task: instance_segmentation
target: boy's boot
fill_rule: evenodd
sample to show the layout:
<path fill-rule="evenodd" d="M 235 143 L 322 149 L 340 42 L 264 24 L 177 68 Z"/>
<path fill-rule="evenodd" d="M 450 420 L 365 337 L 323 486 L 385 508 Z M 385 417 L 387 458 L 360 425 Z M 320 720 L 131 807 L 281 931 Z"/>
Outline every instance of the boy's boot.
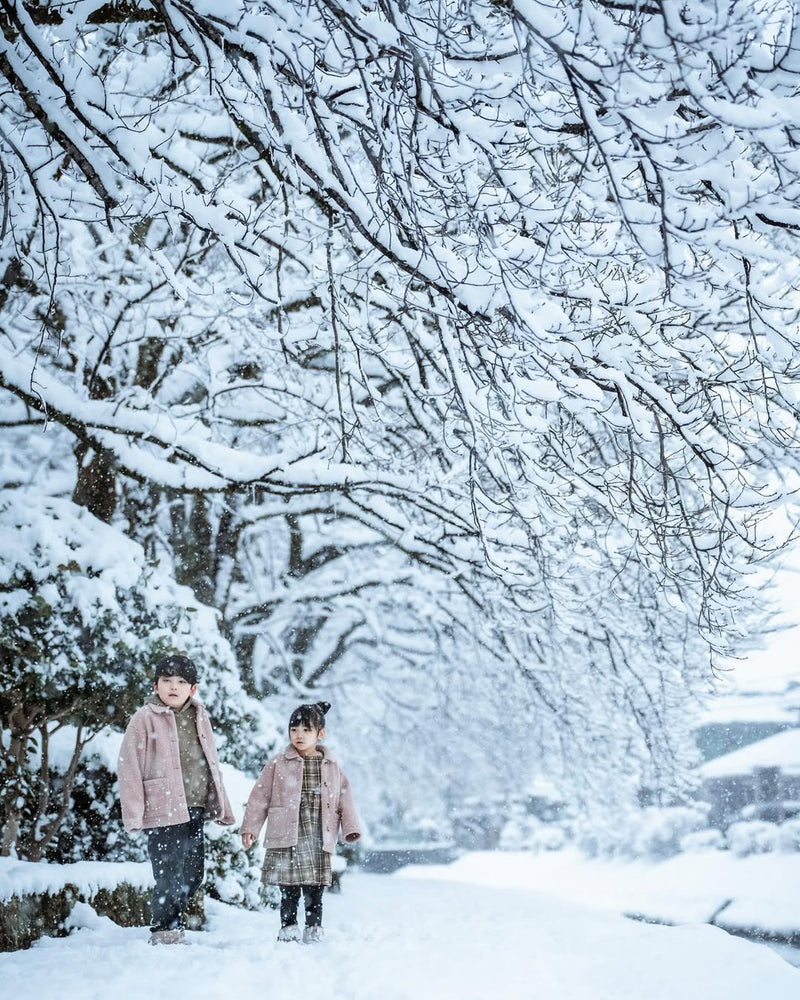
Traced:
<path fill-rule="evenodd" d="M 321 925 L 307 925 L 304 930 L 303 937 L 303 943 L 308 944 L 318 943 L 323 939 L 323 929 Z"/>
<path fill-rule="evenodd" d="M 149 943 L 153 945 L 164 944 L 175 944 L 184 943 L 184 931 L 181 929 L 166 929 L 162 930 L 152 931 L 150 936 Z"/>
<path fill-rule="evenodd" d="M 278 942 L 299 942 L 301 937 L 299 926 L 295 923 L 287 926 L 282 926 L 279 931 L 277 938 Z"/>

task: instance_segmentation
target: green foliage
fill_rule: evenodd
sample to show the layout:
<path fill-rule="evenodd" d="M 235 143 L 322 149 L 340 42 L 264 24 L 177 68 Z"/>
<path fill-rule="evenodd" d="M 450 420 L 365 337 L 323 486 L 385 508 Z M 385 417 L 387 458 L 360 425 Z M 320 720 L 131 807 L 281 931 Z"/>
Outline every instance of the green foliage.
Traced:
<path fill-rule="evenodd" d="M 229 828 L 215 827 L 210 825 L 206 827 L 206 890 L 213 898 L 249 909 L 257 910 L 267 906 L 274 908 L 278 905 L 279 893 L 275 887 L 264 885 L 261 880 L 261 860 L 264 855 L 255 848 L 247 852 L 242 846 L 240 838 Z"/>
<path fill-rule="evenodd" d="M 265 752 L 253 733 L 260 721 L 258 706 L 247 700 L 238 681 L 230 648 L 219 632 L 216 614 L 196 601 L 190 589 L 178 586 L 164 568 L 148 564 L 142 547 L 66 500 L 33 498 L 23 491 L 10 491 L 0 503 L 0 724 L 4 733 L 0 749 L 0 779 L 6 792 L 0 804 L 0 853 L 16 853 L 35 860 L 50 852 L 63 859 L 104 854 L 102 821 L 109 813 L 90 814 L 112 795 L 110 783 L 82 753 L 89 739 L 108 728 L 121 730 L 152 687 L 152 661 L 176 648 L 197 660 L 210 713 L 221 732 L 224 756 L 242 766 L 262 760 Z M 85 796 L 90 811 L 75 809 L 74 795 Z"/>
<path fill-rule="evenodd" d="M 48 861 L 66 863 L 84 860 L 125 861 L 147 861 L 146 841 L 144 837 L 132 837 L 125 834 L 122 823 L 116 775 L 110 768 L 91 756 L 83 758 L 75 776 L 71 791 L 69 811 L 45 854 Z M 51 771 L 49 779 L 53 788 L 57 790 L 64 777 Z"/>

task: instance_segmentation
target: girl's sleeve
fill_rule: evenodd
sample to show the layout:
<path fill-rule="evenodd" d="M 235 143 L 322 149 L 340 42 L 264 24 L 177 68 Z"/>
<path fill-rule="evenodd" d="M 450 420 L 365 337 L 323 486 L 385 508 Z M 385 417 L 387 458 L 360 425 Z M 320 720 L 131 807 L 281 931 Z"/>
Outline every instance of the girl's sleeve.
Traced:
<path fill-rule="evenodd" d="M 339 806 L 340 821 L 343 837 L 346 842 L 353 842 L 361 838 L 361 824 L 355 806 L 349 782 L 345 774 L 341 771 L 341 786 Z"/>
<path fill-rule="evenodd" d="M 274 773 L 274 762 L 269 762 L 262 770 L 249 796 L 243 821 L 240 830 L 240 834 L 251 833 L 257 837 L 266 819 L 270 804 Z"/>

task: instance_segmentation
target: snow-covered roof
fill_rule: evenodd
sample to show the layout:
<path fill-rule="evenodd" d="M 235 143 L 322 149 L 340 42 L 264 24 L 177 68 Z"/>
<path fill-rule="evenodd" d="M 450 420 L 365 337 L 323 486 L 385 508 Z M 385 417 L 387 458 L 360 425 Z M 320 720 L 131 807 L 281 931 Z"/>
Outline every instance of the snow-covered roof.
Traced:
<path fill-rule="evenodd" d="M 700 773 L 703 778 L 730 777 L 752 773 L 756 768 L 769 767 L 778 767 L 786 774 L 800 774 L 800 728 L 792 728 L 776 734 L 708 762 L 700 768 Z"/>
<path fill-rule="evenodd" d="M 793 697 L 785 691 L 764 693 L 745 693 L 725 695 L 715 699 L 701 718 L 701 724 L 760 723 L 780 723 L 797 724 L 798 718 L 797 695 Z"/>

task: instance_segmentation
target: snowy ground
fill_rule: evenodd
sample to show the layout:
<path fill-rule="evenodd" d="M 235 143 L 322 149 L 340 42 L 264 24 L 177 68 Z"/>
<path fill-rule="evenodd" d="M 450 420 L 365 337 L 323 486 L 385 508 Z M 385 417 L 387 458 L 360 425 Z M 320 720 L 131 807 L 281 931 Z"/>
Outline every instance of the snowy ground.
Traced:
<path fill-rule="evenodd" d="M 573 849 L 544 853 L 480 852 L 465 855 L 450 866 L 405 868 L 396 877 L 467 882 L 473 884 L 530 889 L 603 910 L 676 924 L 714 921 L 728 929 L 739 931 L 758 931 L 778 937 L 800 934 L 800 853 L 777 852 L 740 857 L 729 851 L 687 852 L 661 862 L 590 859 Z"/>
<path fill-rule="evenodd" d="M 179 997 L 207 1000 L 295 1000 L 301 995 L 320 1000 L 623 1000 L 793 1000 L 800 994 L 800 974 L 768 948 L 732 937 L 717 928 L 696 924 L 673 928 L 634 922 L 610 912 L 536 891 L 527 885 L 512 889 L 501 886 L 510 873 L 497 870 L 496 856 L 473 856 L 450 870 L 451 877 L 417 868 L 392 877 L 354 873 L 347 876 L 343 894 L 326 896 L 327 939 L 319 946 L 277 945 L 275 912 L 253 913 L 209 903 L 209 930 L 189 934 L 190 947 L 148 947 L 144 929 L 122 929 L 81 904 L 74 913 L 75 930 L 67 939 L 44 939 L 27 951 L 0 955 L 0 977 L 5 995 L 21 1000 L 175 1000 Z M 473 864 L 472 876 L 463 866 Z"/>

